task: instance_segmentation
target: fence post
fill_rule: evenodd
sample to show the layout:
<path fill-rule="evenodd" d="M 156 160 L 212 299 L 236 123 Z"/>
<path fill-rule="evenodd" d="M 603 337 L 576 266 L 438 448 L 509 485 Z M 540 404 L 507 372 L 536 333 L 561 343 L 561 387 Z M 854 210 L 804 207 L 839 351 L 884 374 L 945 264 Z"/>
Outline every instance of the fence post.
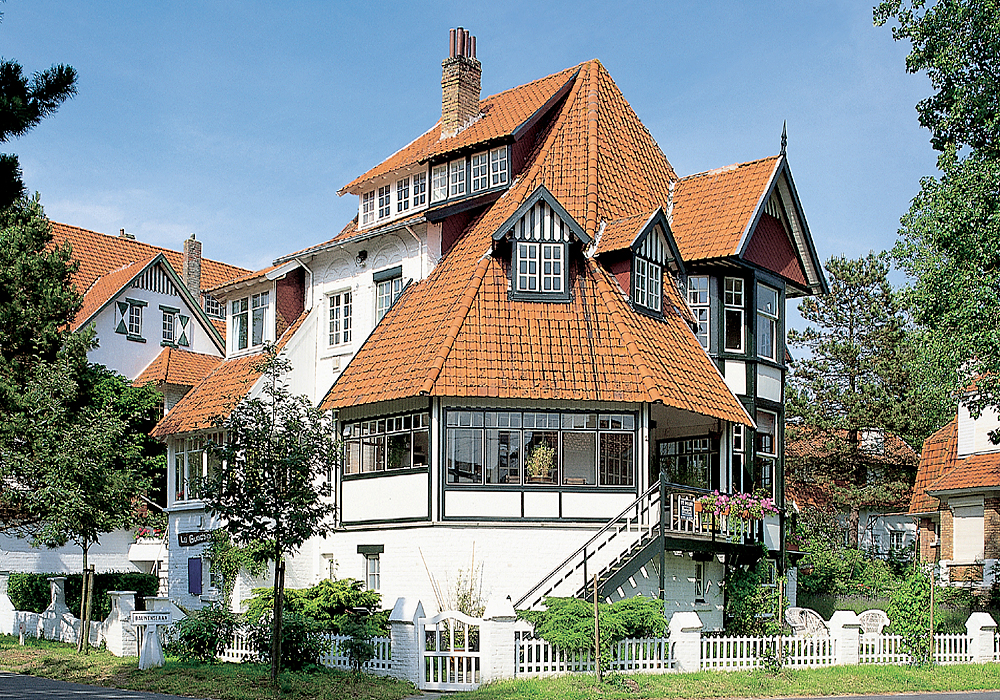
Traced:
<path fill-rule="evenodd" d="M 483 623 L 480 630 L 481 682 L 486 683 L 493 680 L 514 678 L 515 672 L 515 660 L 516 650 L 514 640 L 514 630 L 516 619 L 516 613 L 510 597 L 501 598 L 496 597 L 490 599 L 483 614 Z"/>
<path fill-rule="evenodd" d="M 673 613 L 668 625 L 669 633 L 669 644 L 673 647 L 674 659 L 676 663 L 676 670 L 680 672 L 698 672 L 701 667 L 701 632 L 704 625 L 695 611 L 680 611 Z"/>
<path fill-rule="evenodd" d="M 16 611 L 8 595 L 8 588 L 10 572 L 6 571 L 0 571 L 0 634 L 13 635 L 17 634 Z"/>
<path fill-rule="evenodd" d="M 391 676 L 410 681 L 419 688 L 421 679 L 421 659 L 423 643 L 420 638 L 421 634 L 417 620 L 426 616 L 421 601 L 400 597 L 396 602 L 389 619 L 391 640 Z"/>
<path fill-rule="evenodd" d="M 136 634 L 134 627 L 129 623 L 130 615 L 135 609 L 135 591 L 108 591 L 111 601 L 111 612 L 103 624 L 102 629 L 108 651 L 117 657 L 137 655 Z"/>
<path fill-rule="evenodd" d="M 859 665 L 859 659 L 861 628 L 861 623 L 856 613 L 852 611 L 835 611 L 828 624 L 830 635 L 834 642 L 835 648 L 835 664 L 840 665 Z"/>
<path fill-rule="evenodd" d="M 976 612 L 971 614 L 966 623 L 967 634 L 970 638 L 969 651 L 971 663 L 986 663 L 994 660 L 994 641 L 997 625 L 993 618 L 986 612 Z"/>

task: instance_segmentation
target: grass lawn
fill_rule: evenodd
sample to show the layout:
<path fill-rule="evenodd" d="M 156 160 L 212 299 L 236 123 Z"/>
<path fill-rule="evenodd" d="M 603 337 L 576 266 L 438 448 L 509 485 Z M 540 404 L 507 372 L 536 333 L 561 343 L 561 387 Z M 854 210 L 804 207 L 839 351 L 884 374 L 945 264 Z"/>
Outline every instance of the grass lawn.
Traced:
<path fill-rule="evenodd" d="M 849 666 L 778 672 L 704 672 L 693 674 L 656 674 L 612 675 L 599 687 L 592 676 L 566 676 L 558 678 L 513 680 L 489 684 L 472 693 L 454 693 L 455 700 L 495 700 L 544 698 L 548 700 L 605 700 L 633 698 L 743 698 L 770 696 L 811 696 L 1000 689 L 1000 663 L 916 668 L 888 666 Z M 163 668 L 140 672 L 135 658 L 118 658 L 101 649 L 83 657 L 69 644 L 31 640 L 22 648 L 14 637 L 0 636 L 0 670 L 109 687 L 230 700 L 271 700 L 277 696 L 269 685 L 269 668 L 255 664 L 224 664 L 202 665 L 169 658 Z M 340 671 L 326 670 L 313 673 L 281 674 L 281 698 L 329 700 L 396 700 L 417 692 L 410 683 L 365 675 L 359 679 Z"/>
<path fill-rule="evenodd" d="M 168 656 L 166 664 L 162 668 L 139 672 L 136 657 L 118 658 L 103 650 L 93 650 L 86 656 L 77 655 L 74 645 L 29 639 L 24 647 L 19 646 L 15 637 L 0 635 L 0 670 L 101 686 L 225 700 L 270 700 L 277 696 L 269 684 L 269 667 L 256 664 L 221 664 L 205 665 L 183 662 Z M 352 674 L 333 670 L 324 670 L 314 673 L 282 673 L 279 681 L 282 698 L 329 700 L 397 700 L 416 692 L 412 684 L 394 679 L 369 676 L 355 678 Z"/>

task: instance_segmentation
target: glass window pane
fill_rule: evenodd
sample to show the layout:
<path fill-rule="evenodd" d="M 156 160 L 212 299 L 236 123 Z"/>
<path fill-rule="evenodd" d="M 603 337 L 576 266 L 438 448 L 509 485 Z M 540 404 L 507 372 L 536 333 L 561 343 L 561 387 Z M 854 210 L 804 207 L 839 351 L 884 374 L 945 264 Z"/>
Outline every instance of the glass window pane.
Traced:
<path fill-rule="evenodd" d="M 388 445 L 387 457 L 388 461 L 387 466 L 388 469 L 403 469 L 411 467 L 411 450 L 412 434 L 408 432 L 390 435 L 387 439 Z"/>
<path fill-rule="evenodd" d="M 601 485 L 618 486 L 631 486 L 633 482 L 633 447 L 634 435 L 630 433 L 600 433 L 600 481 Z"/>
<path fill-rule="evenodd" d="M 596 454 L 597 432 L 565 432 L 563 436 L 563 459 L 562 464 L 564 485 L 596 485 Z"/>
<path fill-rule="evenodd" d="M 345 474 L 356 474 L 361 472 L 361 446 L 359 440 L 348 440 L 345 446 L 345 466 L 344 468 Z"/>
<path fill-rule="evenodd" d="M 732 351 L 741 351 L 743 348 L 743 311 L 739 309 L 726 308 L 725 313 L 725 349 Z"/>
<path fill-rule="evenodd" d="M 559 435 L 558 431 L 526 430 L 524 434 L 525 450 L 525 470 L 527 483 L 543 483 L 554 484 L 557 480 L 557 470 Z M 536 414 L 542 417 L 546 414 Z"/>
<path fill-rule="evenodd" d="M 447 430 L 447 483 L 482 483 L 483 477 L 483 433 L 481 429 L 457 428 Z"/>
<path fill-rule="evenodd" d="M 521 436 L 519 431 L 501 430 L 487 430 L 486 435 L 486 483 L 493 484 L 520 484 L 520 460 Z"/>
<path fill-rule="evenodd" d="M 384 437 L 370 435 L 362 438 L 361 442 L 362 460 L 362 471 L 367 472 L 380 471 L 385 469 L 384 443 Z"/>
<path fill-rule="evenodd" d="M 429 434 L 427 430 L 419 430 L 413 433 L 413 466 L 418 467 L 425 467 L 428 465 L 429 443 Z"/>

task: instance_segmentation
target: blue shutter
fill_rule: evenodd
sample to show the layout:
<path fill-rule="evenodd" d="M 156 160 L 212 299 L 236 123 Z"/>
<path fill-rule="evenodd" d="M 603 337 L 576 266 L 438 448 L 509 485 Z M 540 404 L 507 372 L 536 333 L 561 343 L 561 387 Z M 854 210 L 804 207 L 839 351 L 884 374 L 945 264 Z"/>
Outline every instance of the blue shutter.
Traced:
<path fill-rule="evenodd" d="M 189 593 L 193 595 L 202 595 L 202 558 L 188 558 L 188 583 Z"/>

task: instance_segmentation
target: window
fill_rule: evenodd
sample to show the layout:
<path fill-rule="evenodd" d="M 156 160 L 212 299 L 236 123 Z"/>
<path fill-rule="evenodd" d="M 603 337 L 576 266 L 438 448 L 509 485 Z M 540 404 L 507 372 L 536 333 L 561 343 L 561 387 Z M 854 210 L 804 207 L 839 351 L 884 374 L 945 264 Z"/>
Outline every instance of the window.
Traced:
<path fill-rule="evenodd" d="M 262 345 L 267 338 L 267 312 L 269 301 L 269 292 L 264 292 L 231 302 L 231 318 L 230 331 L 234 350 L 241 350 Z"/>
<path fill-rule="evenodd" d="M 564 280 L 565 268 L 564 261 L 565 243 L 546 243 L 516 242 L 516 291 L 521 292 L 545 292 L 562 293 L 565 288 Z"/>
<path fill-rule="evenodd" d="M 398 297 L 402 290 L 402 271 L 401 266 L 373 274 L 376 285 L 376 323 L 381 320 Z"/>
<path fill-rule="evenodd" d="M 757 284 L 757 353 L 759 357 L 777 361 L 778 357 L 777 338 L 777 325 L 779 316 L 778 309 L 778 291 L 761 284 Z"/>
<path fill-rule="evenodd" d="M 147 305 L 147 301 L 126 298 L 115 302 L 115 333 L 127 336 L 128 340 L 140 342 L 146 342 L 142 337 L 142 328 L 143 308 Z"/>
<path fill-rule="evenodd" d="M 363 226 L 373 223 L 375 219 L 375 192 L 373 191 L 362 193 L 362 212 L 361 221 Z"/>
<path fill-rule="evenodd" d="M 635 418 L 633 414 L 617 414 L 450 410 L 446 414 L 446 470 L 448 484 L 541 484 L 546 485 L 631 487 L 634 482 L 635 456 Z"/>
<path fill-rule="evenodd" d="M 366 564 L 366 583 L 368 590 L 376 591 L 380 590 L 380 556 L 377 554 L 365 554 Z"/>
<path fill-rule="evenodd" d="M 442 164 L 432 168 L 431 175 L 431 202 L 441 201 L 448 198 L 448 164 Z"/>
<path fill-rule="evenodd" d="M 391 212 L 391 185 L 386 185 L 378 188 L 378 219 L 381 219 L 389 217 Z"/>
<path fill-rule="evenodd" d="M 772 498 L 774 495 L 774 475 L 777 452 L 777 414 L 763 410 L 757 410 L 756 415 L 757 430 L 756 437 L 755 488 L 763 488 Z"/>
<path fill-rule="evenodd" d="M 693 563 L 695 567 L 694 578 L 694 590 L 696 602 L 705 602 L 707 584 L 706 577 L 706 566 L 704 562 L 697 561 Z"/>
<path fill-rule="evenodd" d="M 739 491 L 743 490 L 744 473 L 745 465 L 745 427 L 741 424 L 734 424 L 732 427 L 732 469 L 733 491 Z"/>
<path fill-rule="evenodd" d="M 668 482 L 707 490 L 711 485 L 710 479 L 712 464 L 718 462 L 718 448 L 708 436 L 675 440 L 660 441 L 658 445 L 660 471 L 666 474 Z"/>
<path fill-rule="evenodd" d="M 176 442 L 174 453 L 174 501 L 185 501 L 198 499 L 201 482 L 213 478 L 219 469 L 217 459 L 205 451 L 206 442 L 210 440 L 220 444 L 224 438 L 220 432 L 212 435 L 183 439 Z"/>
<path fill-rule="evenodd" d="M 489 152 L 472 155 L 471 162 L 471 191 L 475 192 L 488 189 L 490 181 L 489 164 Z"/>
<path fill-rule="evenodd" d="M 429 413 L 417 413 L 351 423 L 344 425 L 345 459 L 344 471 L 346 475 L 412 468 L 424 468 L 428 465 L 429 443 Z"/>
<path fill-rule="evenodd" d="M 905 532 L 901 531 L 890 531 L 889 536 L 890 550 L 898 550 L 904 547 Z"/>
<path fill-rule="evenodd" d="M 509 180 L 508 167 L 508 154 L 506 146 L 490 150 L 491 176 L 491 186 L 498 186 L 506 184 Z"/>
<path fill-rule="evenodd" d="M 466 163 L 465 159 L 452 161 L 449 165 L 449 177 L 450 183 L 449 196 L 454 197 L 466 194 Z"/>
<path fill-rule="evenodd" d="M 726 277 L 724 281 L 724 308 L 725 340 L 724 347 L 726 351 L 739 352 L 744 352 L 744 280 L 739 278 Z"/>
<path fill-rule="evenodd" d="M 409 209 L 410 203 L 410 178 L 404 178 L 397 181 L 396 186 L 396 190 L 397 212 L 403 212 Z"/>
<path fill-rule="evenodd" d="M 427 177 L 427 173 L 418 173 L 413 176 L 412 181 L 412 204 L 414 208 L 424 205 L 426 201 Z"/>
<path fill-rule="evenodd" d="M 352 298 L 350 290 L 329 295 L 329 345 L 339 345 L 351 342 Z"/>
<path fill-rule="evenodd" d="M 175 345 L 177 338 L 176 332 L 178 309 L 170 307 L 160 306 L 162 317 L 162 345 Z"/>
<path fill-rule="evenodd" d="M 697 323 L 696 336 L 699 342 L 705 349 L 709 349 L 710 339 L 710 324 L 709 315 L 710 311 L 709 288 L 709 278 L 705 276 L 694 276 L 688 278 L 688 301 Z"/>
<path fill-rule="evenodd" d="M 634 257 L 634 299 L 636 303 L 653 311 L 659 312 L 661 308 L 662 268 L 657 264 L 639 257 Z"/>
<path fill-rule="evenodd" d="M 128 327 L 128 336 L 141 337 L 142 335 L 142 312 L 143 306 L 136 304 L 129 304 Z"/>
<path fill-rule="evenodd" d="M 207 315 L 214 318 L 224 318 L 225 312 L 223 304 L 213 297 L 209 295 L 204 295 L 204 308 Z"/>

